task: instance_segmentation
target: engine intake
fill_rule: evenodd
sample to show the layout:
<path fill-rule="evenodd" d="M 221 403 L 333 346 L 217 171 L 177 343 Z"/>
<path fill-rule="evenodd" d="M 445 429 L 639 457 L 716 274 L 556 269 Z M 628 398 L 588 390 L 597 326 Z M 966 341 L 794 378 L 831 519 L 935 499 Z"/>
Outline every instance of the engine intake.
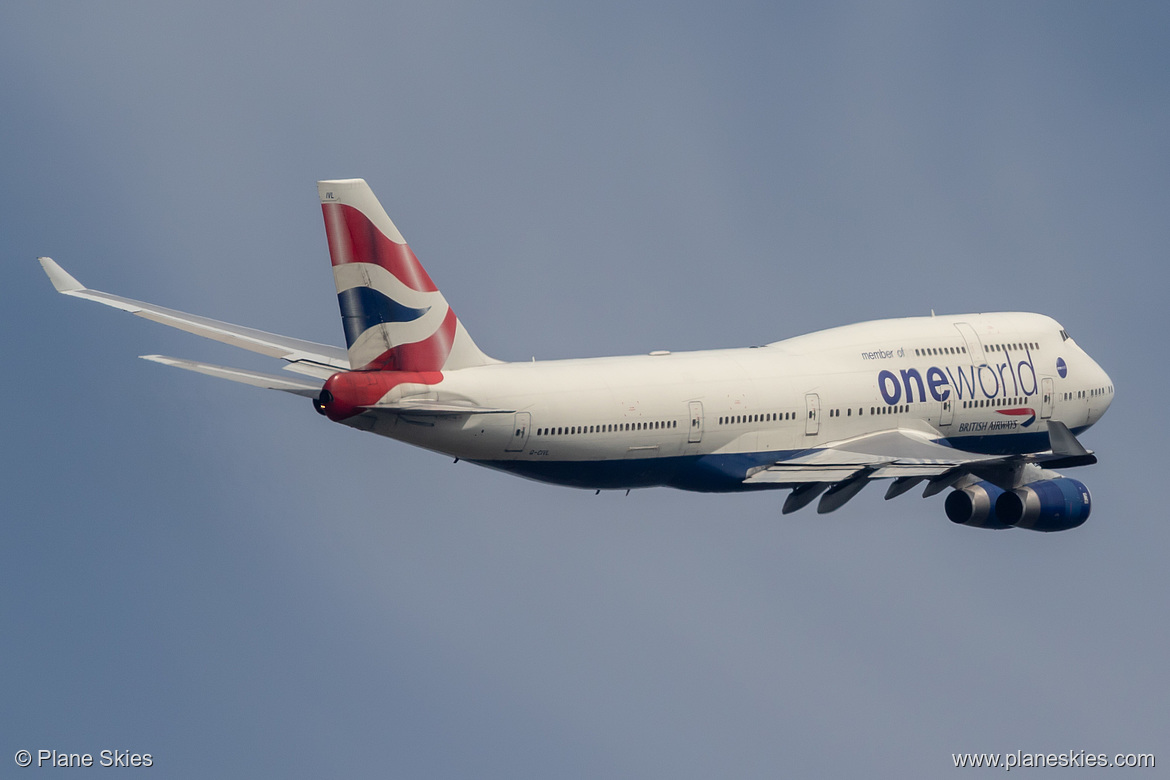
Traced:
<path fill-rule="evenodd" d="M 997 501 L 1004 494 L 1003 490 L 988 482 L 983 481 L 962 489 L 953 490 L 945 501 L 945 510 L 948 517 L 954 523 L 986 529 L 1005 529 L 1011 526 L 1000 521 L 997 516 Z"/>
<path fill-rule="evenodd" d="M 1053 532 L 1072 529 L 1082 525 L 1089 516 L 1091 508 L 1091 497 L 1086 485 L 1076 480 L 1067 477 L 1034 482 L 999 496 L 995 503 L 995 513 L 1000 521 L 1011 526 L 1043 532 Z"/>

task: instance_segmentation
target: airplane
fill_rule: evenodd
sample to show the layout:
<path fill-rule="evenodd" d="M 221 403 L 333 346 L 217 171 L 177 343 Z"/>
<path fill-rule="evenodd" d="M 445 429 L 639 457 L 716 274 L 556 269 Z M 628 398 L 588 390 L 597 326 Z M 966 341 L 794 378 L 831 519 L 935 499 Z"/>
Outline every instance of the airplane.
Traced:
<path fill-rule="evenodd" d="M 789 489 L 781 513 L 793 512 L 818 499 L 818 513 L 836 511 L 874 480 L 890 480 L 886 500 L 924 484 L 924 498 L 949 490 L 944 512 L 956 524 L 986 529 L 1022 528 L 1049 533 L 1078 527 L 1090 516 L 1091 496 L 1084 484 L 1052 470 L 1094 464 L 1098 459 L 1076 438 L 1101 418 L 1113 401 L 1114 387 L 1107 373 L 1051 317 L 1030 313 L 987 313 L 888 319 L 836 327 L 756 347 L 548 361 L 502 362 L 481 352 L 364 180 L 320 180 L 318 188 L 347 348 L 324 345 L 213 320 L 86 288 L 47 256 L 38 259 L 58 292 L 114 307 L 165 325 L 286 361 L 286 377 L 152 354 L 141 358 L 232 381 L 304 396 L 328 420 L 529 479 L 598 491 L 662 486 L 707 493 Z"/>

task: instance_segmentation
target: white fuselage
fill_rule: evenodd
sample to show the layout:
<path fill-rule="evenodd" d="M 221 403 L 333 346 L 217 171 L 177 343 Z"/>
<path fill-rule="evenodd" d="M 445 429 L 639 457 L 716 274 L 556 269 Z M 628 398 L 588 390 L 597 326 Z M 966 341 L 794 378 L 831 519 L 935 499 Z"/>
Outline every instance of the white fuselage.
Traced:
<path fill-rule="evenodd" d="M 544 481 L 590 488 L 619 488 L 660 485 L 699 490 L 739 490 L 749 469 L 771 463 L 784 456 L 862 434 L 891 429 L 916 430 L 957 448 L 979 453 L 1012 454 L 1047 450 L 1048 438 L 1038 420 L 1057 419 L 1078 433 L 1096 422 L 1112 402 L 1113 386 L 1107 374 L 1050 317 L 1025 313 L 996 313 L 880 320 L 835 328 L 752 348 L 489 365 L 444 372 L 443 381 L 428 390 L 430 399 L 512 410 L 508 413 L 429 415 L 367 413 L 347 421 L 350 425 L 446 454 Z"/>

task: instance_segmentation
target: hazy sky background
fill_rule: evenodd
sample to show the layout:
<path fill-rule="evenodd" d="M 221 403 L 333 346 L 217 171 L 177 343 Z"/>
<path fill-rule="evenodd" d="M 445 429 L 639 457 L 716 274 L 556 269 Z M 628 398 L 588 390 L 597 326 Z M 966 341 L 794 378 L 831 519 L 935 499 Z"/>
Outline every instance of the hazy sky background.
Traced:
<path fill-rule="evenodd" d="M 1158 3 L 718 3 L 197 3 L 39 3 L 0 4 L 0 221 L 6 413 L 0 419 L 0 767 L 19 749 L 151 752 L 157 777 L 937 777 L 952 771 L 952 752 L 1151 752 L 1170 765 L 1165 481 L 1166 251 L 1170 237 L 1170 10 Z M 523 481 L 328 423 L 302 399 L 202 377 L 136 359 L 154 352 L 272 371 L 274 362 L 54 293 L 34 257 L 49 254 L 88 286 L 302 338 L 344 344 L 314 181 L 364 176 L 483 350 L 505 360 L 744 346 L 867 318 L 991 310 L 1036 310 L 1057 318 L 1113 377 L 1118 396 L 1105 420 L 1082 438 L 1102 463 L 1075 473 L 1094 491 L 1094 514 L 1083 528 L 1055 535 L 961 528 L 945 520 L 942 497 L 885 501 L 873 486 L 836 514 L 780 516 L 784 492 L 714 497 L 659 489 L 598 495 Z"/>

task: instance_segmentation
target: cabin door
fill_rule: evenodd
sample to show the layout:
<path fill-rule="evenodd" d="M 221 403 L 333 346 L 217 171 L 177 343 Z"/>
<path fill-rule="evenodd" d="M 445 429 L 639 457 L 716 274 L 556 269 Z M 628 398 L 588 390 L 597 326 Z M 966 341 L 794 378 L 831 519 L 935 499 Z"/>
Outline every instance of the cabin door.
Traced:
<path fill-rule="evenodd" d="M 697 443 L 701 442 L 703 431 L 703 407 L 701 401 L 691 401 L 689 404 L 689 415 L 690 419 L 689 428 L 688 442 L 693 443 Z"/>
<path fill-rule="evenodd" d="M 1042 390 L 1041 419 L 1048 419 L 1052 416 L 1054 404 L 1054 383 L 1052 378 L 1042 378 Z"/>
<path fill-rule="evenodd" d="M 806 394 L 806 435 L 815 435 L 819 432 L 820 410 L 819 395 L 814 393 Z"/>
<path fill-rule="evenodd" d="M 530 412 L 519 412 L 514 416 L 513 431 L 508 444 L 504 450 L 508 452 L 519 452 L 524 449 L 529 433 L 531 418 Z"/>

